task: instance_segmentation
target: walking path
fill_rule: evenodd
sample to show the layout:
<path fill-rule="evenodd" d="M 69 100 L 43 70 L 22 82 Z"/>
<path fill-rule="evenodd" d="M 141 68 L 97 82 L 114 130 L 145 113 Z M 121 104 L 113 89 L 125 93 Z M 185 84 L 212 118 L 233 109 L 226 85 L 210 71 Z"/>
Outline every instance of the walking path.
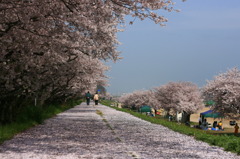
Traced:
<path fill-rule="evenodd" d="M 73 158 L 96 159 L 131 159 L 135 158 L 148 159 L 157 159 L 178 158 L 187 159 L 191 158 L 218 159 L 240 159 L 240 156 L 229 152 L 225 152 L 222 148 L 211 146 L 205 143 L 196 140 L 191 137 L 174 132 L 160 125 L 152 124 L 132 116 L 126 113 L 121 112 L 102 105 L 94 106 L 87 106 L 84 102 L 82 104 L 76 107 L 47 120 L 43 124 L 30 129 L 25 132 L 18 135 L 11 140 L 7 141 L 2 145 L 0 147 L 0 159 L 25 159 L 29 158 L 50 159 L 69 159 Z"/>

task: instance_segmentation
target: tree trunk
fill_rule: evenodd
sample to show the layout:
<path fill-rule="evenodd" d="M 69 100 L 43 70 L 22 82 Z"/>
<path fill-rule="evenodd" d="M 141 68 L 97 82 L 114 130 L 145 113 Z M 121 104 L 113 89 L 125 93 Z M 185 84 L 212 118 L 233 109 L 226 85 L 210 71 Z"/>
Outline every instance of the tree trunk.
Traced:
<path fill-rule="evenodd" d="M 182 118 L 181 122 L 184 123 L 188 123 L 186 122 L 190 123 L 190 115 L 192 115 L 188 113 L 184 111 L 183 110 Z"/>

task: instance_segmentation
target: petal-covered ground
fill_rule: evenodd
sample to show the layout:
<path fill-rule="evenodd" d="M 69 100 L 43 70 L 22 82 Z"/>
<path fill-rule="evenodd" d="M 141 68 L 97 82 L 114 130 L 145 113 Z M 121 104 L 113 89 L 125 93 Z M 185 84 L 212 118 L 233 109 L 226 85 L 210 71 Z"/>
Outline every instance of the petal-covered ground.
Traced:
<path fill-rule="evenodd" d="M 206 143 L 198 141 L 191 137 L 174 132 L 160 125 L 152 124 L 132 116 L 126 113 L 118 111 L 102 105 L 94 106 L 87 106 L 84 102 L 82 104 L 76 107 L 47 120 L 43 124 L 30 129 L 16 136 L 11 140 L 7 141 L 2 145 L 0 147 L 0 159 L 25 159 L 29 158 L 50 159 L 58 158 L 59 159 L 83 158 L 88 159 L 108 159 L 112 158 L 117 159 L 129 159 L 133 158 L 152 159 L 182 158 L 185 159 L 194 158 L 215 159 L 240 159 L 240 157 L 232 153 L 223 151 L 223 149 L 215 146 L 210 146 Z"/>

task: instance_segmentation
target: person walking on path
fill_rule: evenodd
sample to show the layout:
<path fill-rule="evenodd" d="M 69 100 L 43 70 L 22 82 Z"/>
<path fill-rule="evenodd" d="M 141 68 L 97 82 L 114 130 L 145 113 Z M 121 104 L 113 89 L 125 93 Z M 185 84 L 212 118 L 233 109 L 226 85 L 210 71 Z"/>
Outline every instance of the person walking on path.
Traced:
<path fill-rule="evenodd" d="M 95 105 L 98 105 L 99 97 L 98 93 L 97 92 L 94 96 Z"/>
<path fill-rule="evenodd" d="M 239 127 L 237 123 L 236 122 L 235 128 L 234 126 L 235 130 L 234 134 L 235 133 L 236 136 L 238 133 L 238 131 Z"/>
<path fill-rule="evenodd" d="M 89 91 L 85 94 L 87 106 L 88 105 L 90 104 L 91 95 Z"/>

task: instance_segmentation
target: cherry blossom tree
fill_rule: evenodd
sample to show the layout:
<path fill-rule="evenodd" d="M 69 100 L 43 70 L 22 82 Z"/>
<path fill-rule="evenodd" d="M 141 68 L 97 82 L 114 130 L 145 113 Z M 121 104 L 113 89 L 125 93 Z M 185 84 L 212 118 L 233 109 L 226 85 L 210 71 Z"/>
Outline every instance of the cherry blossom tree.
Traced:
<path fill-rule="evenodd" d="M 136 91 L 132 93 L 126 94 L 120 97 L 119 100 L 125 107 L 130 107 L 128 108 L 136 107 L 134 108 L 139 109 L 141 106 L 146 105 L 153 107 L 155 109 L 159 109 L 161 106 L 159 102 L 160 101 L 157 101 L 155 97 L 155 93 L 151 90 L 146 90 L 142 91 Z"/>
<path fill-rule="evenodd" d="M 204 107 L 202 96 L 198 86 L 190 82 L 170 82 L 166 84 L 156 88 L 152 90 L 142 91 L 136 91 L 132 93 L 126 94 L 120 97 L 119 100 L 126 107 L 132 108 L 133 106 L 137 108 L 144 105 L 148 105 L 156 109 L 162 108 L 166 110 L 167 112 L 174 111 L 174 113 L 180 112 L 184 113 L 184 116 L 182 120 L 184 123 L 190 120 L 190 115 L 195 112 Z"/>
<path fill-rule="evenodd" d="M 155 96 L 161 105 L 165 110 L 169 112 L 172 109 L 175 113 L 178 112 L 182 112 L 185 114 L 186 118 L 183 119 L 182 122 L 185 122 L 190 120 L 190 114 L 194 113 L 200 109 L 204 106 L 200 91 L 196 85 L 190 82 L 170 82 L 162 86 L 155 88 Z"/>
<path fill-rule="evenodd" d="M 215 111 L 221 113 L 226 117 L 235 118 L 239 118 L 240 116 L 240 72 L 237 68 L 233 68 L 224 73 L 222 73 L 216 76 L 215 76 L 213 80 L 207 82 L 207 84 L 204 88 L 203 90 L 205 97 L 211 98 L 214 102 L 215 103 L 212 108 Z"/>
<path fill-rule="evenodd" d="M 20 51 L 23 52 L 41 55 L 49 51 L 58 53 L 63 51 L 68 55 L 70 59 L 76 57 L 80 53 L 103 59 L 117 59 L 119 54 L 116 50 L 118 43 L 116 38 L 116 34 L 119 30 L 117 27 L 124 22 L 124 15 L 131 15 L 135 18 L 143 20 L 146 18 L 150 18 L 156 23 L 162 24 L 168 20 L 152 11 L 162 9 L 169 11 L 173 10 L 172 6 L 174 3 L 170 0 L 135 0 L 131 1 L 113 0 L 93 0 L 95 1 L 83 0 L 80 1 L 76 0 L 44 0 L 40 1 L 36 0 L 2 0 L 0 6 L 0 17 L 1 57 L 6 57 L 6 56 Z"/>
<path fill-rule="evenodd" d="M 119 100 L 125 107 L 134 108 L 136 108 L 140 106 L 145 102 L 142 99 L 145 97 L 142 97 L 144 93 L 145 96 L 146 93 L 142 91 L 134 91 L 136 92 L 126 94 L 120 97 Z"/>
<path fill-rule="evenodd" d="M 156 23 L 163 25 L 168 20 L 162 16 L 153 12 L 160 9 L 172 11 L 174 3 L 170 0 L 135 0 L 131 1 L 127 0 L 95 0 L 91 1 L 87 0 L 20 0 L 2 0 L 0 4 L 0 44 L 1 48 L 0 55 L 0 90 L 1 94 L 0 107 L 1 123 L 9 116 L 10 121 L 12 114 L 17 108 L 32 102 L 33 98 L 37 99 L 40 104 L 50 101 L 62 99 L 64 100 L 82 93 L 87 90 L 94 90 L 98 84 L 105 85 L 106 81 L 104 73 L 107 69 L 100 60 L 112 60 L 116 61 L 119 57 L 119 53 L 116 49 L 119 43 L 115 34 L 123 29 L 125 15 L 131 15 L 134 19 L 138 18 L 142 20 L 149 18 Z"/>
<path fill-rule="evenodd" d="M 36 58 L 34 63 L 31 63 L 31 61 L 27 61 L 24 63 L 26 56 L 19 56 L 20 66 L 15 63 L 8 64 L 9 69 L 4 69 L 7 67 L 0 67 L 1 74 L 0 78 L 1 86 L 1 97 L 0 95 L 1 103 L 1 112 L 9 117 L 9 113 L 5 112 L 12 110 L 17 110 L 21 108 L 21 106 L 28 104 L 34 104 L 34 100 L 37 100 L 37 104 L 41 105 L 45 103 L 45 101 L 49 103 L 50 102 L 60 100 L 64 101 L 71 97 L 80 96 L 88 90 L 94 92 L 98 84 L 106 85 L 106 77 L 104 74 L 108 68 L 101 62 L 99 60 L 90 58 L 84 55 L 80 58 L 78 58 L 74 61 L 68 62 L 52 60 L 53 58 L 48 57 L 44 58 L 43 57 L 39 58 L 39 63 L 37 63 L 38 59 L 38 55 Z M 5 117 L 2 114 L 1 117 Z M 47 54 L 43 55 L 46 56 Z"/>

